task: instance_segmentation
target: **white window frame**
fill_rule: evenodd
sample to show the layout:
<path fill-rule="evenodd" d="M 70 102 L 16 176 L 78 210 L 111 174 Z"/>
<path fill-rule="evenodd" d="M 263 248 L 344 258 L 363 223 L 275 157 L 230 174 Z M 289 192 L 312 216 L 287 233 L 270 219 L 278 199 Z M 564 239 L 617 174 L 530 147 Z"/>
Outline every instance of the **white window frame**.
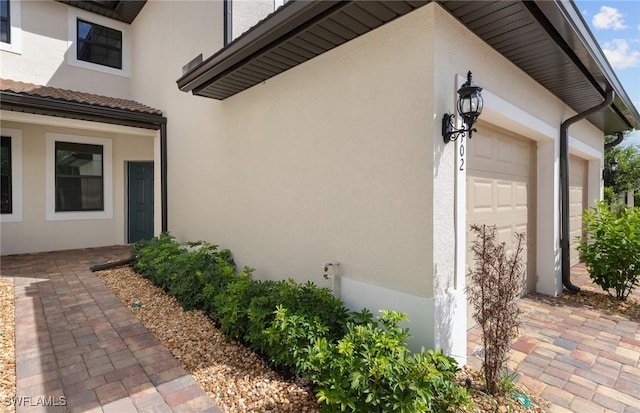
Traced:
<path fill-rule="evenodd" d="M 10 24 L 10 43 L 0 42 L 0 50 L 18 54 L 22 54 L 22 41 L 21 18 L 21 0 L 10 0 L 10 6 L 9 14 Z"/>
<path fill-rule="evenodd" d="M 73 66 L 124 77 L 130 77 L 131 73 L 131 38 L 129 28 L 127 24 L 102 16 L 69 6 L 68 9 L 68 44 L 67 63 Z M 79 19 L 122 32 L 122 69 L 115 68 L 77 59 L 77 20 Z"/>
<path fill-rule="evenodd" d="M 54 133 L 46 133 L 46 221 L 113 219 L 113 166 L 112 143 L 110 139 Z M 56 186 L 55 171 L 55 145 L 56 141 L 98 145 L 103 146 L 103 189 L 104 211 L 72 211 L 56 212 L 55 207 L 55 190 Z"/>
<path fill-rule="evenodd" d="M 22 153 L 22 130 L 6 128 L 0 128 L 1 136 L 7 136 L 11 138 L 11 168 L 12 208 L 12 213 L 8 214 L 0 214 L 0 222 L 22 222 L 23 218 L 23 196 Z"/>

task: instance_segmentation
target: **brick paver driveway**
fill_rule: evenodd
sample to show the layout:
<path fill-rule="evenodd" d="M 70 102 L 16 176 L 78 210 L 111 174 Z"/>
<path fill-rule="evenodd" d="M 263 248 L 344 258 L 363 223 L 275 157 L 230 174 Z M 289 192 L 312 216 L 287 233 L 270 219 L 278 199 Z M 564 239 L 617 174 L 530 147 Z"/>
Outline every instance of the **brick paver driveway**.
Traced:
<path fill-rule="evenodd" d="M 599 413 L 603 412 L 640 413 L 640 320 L 631 320 L 627 317 L 545 296 L 532 294 L 521 299 L 523 314 L 519 337 L 512 346 L 509 368 L 521 374 L 519 382 L 552 403 L 551 412 L 562 412 Z M 592 284 L 582 264 L 572 268 L 572 282 L 576 285 L 602 291 Z M 479 328 L 469 332 L 469 354 L 477 353 L 481 346 Z M 468 362 L 476 366 L 480 365 L 478 358 L 470 357 Z M 633 297 L 640 300 L 640 291 L 635 290 Z"/>
<path fill-rule="evenodd" d="M 16 372 L 18 401 L 15 411 L 82 412 L 216 412 L 220 411 L 193 378 L 185 372 L 179 363 L 89 269 L 91 265 L 128 257 L 128 247 L 112 247 L 9 256 L 2 256 L 0 264 L 0 276 L 14 279 L 16 302 Z"/>

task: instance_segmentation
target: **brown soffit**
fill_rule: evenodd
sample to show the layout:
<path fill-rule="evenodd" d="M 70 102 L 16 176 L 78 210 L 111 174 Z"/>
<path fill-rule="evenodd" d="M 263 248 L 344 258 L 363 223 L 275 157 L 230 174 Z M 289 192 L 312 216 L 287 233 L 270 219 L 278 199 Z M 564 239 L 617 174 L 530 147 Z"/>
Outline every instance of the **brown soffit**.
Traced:
<path fill-rule="evenodd" d="M 107 17 L 130 24 L 131 24 L 140 12 L 146 3 L 146 0 L 88 0 L 83 1 L 73 0 L 55 0 L 59 2 L 82 9 Z"/>
<path fill-rule="evenodd" d="M 520 68 L 579 113 L 597 105 L 603 101 L 606 88 L 609 84 L 616 92 L 616 98 L 610 107 L 587 118 L 607 134 L 640 127 L 640 116 L 617 78 L 572 1 L 563 0 L 519 1 L 497 1 L 439 1 L 438 3 L 484 41 Z M 287 3 L 215 54 L 183 75 L 177 82 L 180 89 L 201 96 L 222 100 L 264 81 L 430 2 L 426 1 L 293 1 Z"/>

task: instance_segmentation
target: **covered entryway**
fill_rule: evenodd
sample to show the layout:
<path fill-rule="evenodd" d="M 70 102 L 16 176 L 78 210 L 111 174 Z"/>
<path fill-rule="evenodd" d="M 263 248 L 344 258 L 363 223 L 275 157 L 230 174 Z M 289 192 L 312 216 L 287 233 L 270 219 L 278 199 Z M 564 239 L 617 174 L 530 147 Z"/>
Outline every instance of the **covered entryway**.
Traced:
<path fill-rule="evenodd" d="M 504 242 L 510 247 L 515 232 L 526 232 L 527 243 L 525 255 L 527 272 L 524 288 L 525 292 L 535 290 L 535 145 L 533 141 L 516 136 L 486 124 L 479 123 L 477 127 L 478 131 L 467 143 L 467 216 L 467 268 L 472 267 L 474 258 L 469 251 L 469 247 L 475 238 L 468 228 L 473 224 L 497 225 L 499 242 Z M 475 323 L 469 323 L 470 327 Z"/>
<path fill-rule="evenodd" d="M 588 174 L 587 170 L 588 164 L 586 160 L 572 156 L 571 155 L 569 169 L 569 202 L 570 206 L 569 210 L 570 218 L 570 265 L 573 266 L 580 262 L 577 247 L 579 244 L 578 237 L 582 237 L 583 233 L 582 220 L 583 213 L 586 208 L 587 184 L 587 178 Z"/>
<path fill-rule="evenodd" d="M 128 162 L 128 242 L 131 243 L 152 238 L 154 235 L 154 162 Z"/>

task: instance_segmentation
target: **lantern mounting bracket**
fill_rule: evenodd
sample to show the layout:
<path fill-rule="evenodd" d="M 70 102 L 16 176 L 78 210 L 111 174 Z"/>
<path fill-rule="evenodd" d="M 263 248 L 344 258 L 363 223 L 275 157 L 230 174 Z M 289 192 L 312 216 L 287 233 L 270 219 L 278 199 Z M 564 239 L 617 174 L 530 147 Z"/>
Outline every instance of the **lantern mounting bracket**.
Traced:
<path fill-rule="evenodd" d="M 477 132 L 477 128 L 457 129 L 454 128 L 453 121 L 455 114 L 450 114 L 446 113 L 442 120 L 442 134 L 445 144 L 458 139 L 459 137 L 464 136 L 465 133 L 469 133 L 469 138 L 471 138 L 473 132 Z"/>

